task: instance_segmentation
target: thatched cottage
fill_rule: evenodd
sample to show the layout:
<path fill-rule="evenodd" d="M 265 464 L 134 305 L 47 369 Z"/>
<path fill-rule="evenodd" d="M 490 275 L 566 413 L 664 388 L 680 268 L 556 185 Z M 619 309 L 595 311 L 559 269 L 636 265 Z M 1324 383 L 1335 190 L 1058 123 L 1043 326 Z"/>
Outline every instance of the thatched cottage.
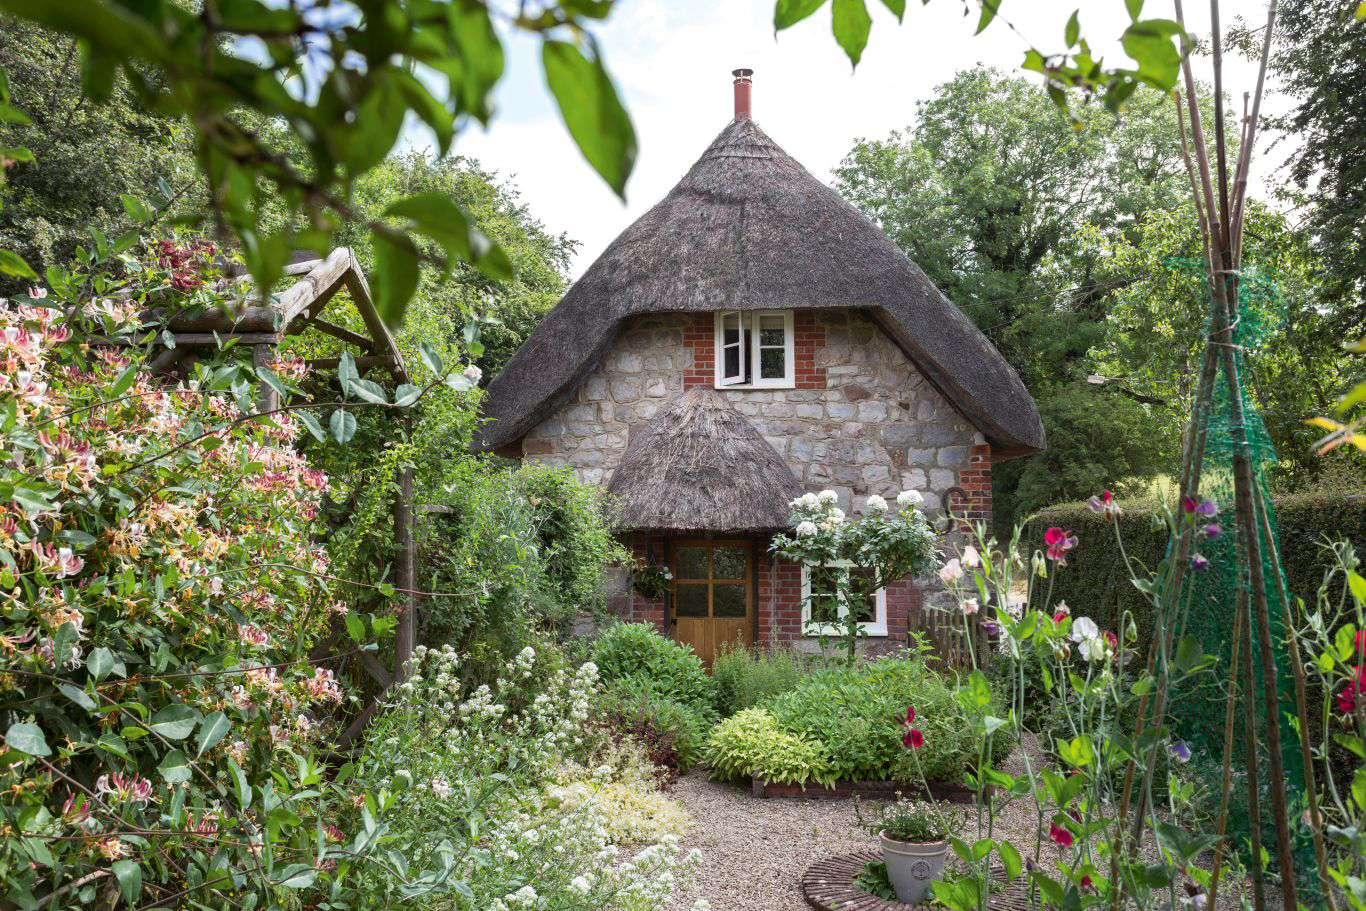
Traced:
<path fill-rule="evenodd" d="M 672 591 L 660 600 L 624 595 L 622 611 L 690 644 L 708 661 L 720 642 L 796 643 L 820 632 L 804 607 L 823 580 L 768 554 L 771 533 L 786 526 L 787 502 L 805 490 L 835 489 L 846 511 L 860 509 L 866 496 L 918 489 L 931 512 L 990 518 L 992 464 L 1042 450 L 1045 436 L 1034 402 L 1013 370 L 978 330 L 875 225 L 780 149 L 750 118 L 750 71 L 738 70 L 735 117 L 670 193 L 617 238 L 572 287 L 489 386 L 482 449 L 571 468 L 585 481 L 605 485 L 615 498 L 620 526 L 638 554 L 673 570 Z M 909 578 L 848 609 L 857 610 L 873 643 L 900 644 L 919 611 L 920 593 Z"/>

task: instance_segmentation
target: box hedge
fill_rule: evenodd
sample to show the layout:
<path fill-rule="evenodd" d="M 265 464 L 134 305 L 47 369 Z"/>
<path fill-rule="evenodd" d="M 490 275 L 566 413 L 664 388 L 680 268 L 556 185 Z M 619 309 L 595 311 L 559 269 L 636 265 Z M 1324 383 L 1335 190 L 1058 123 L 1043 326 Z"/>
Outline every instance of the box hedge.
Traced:
<path fill-rule="evenodd" d="M 1077 548 L 1068 555 L 1067 565 L 1053 579 L 1053 601 L 1066 600 L 1071 607 L 1095 620 L 1104 629 L 1116 629 L 1124 610 L 1133 611 L 1142 647 L 1148 643 L 1153 623 L 1150 607 L 1131 582 L 1117 546 L 1113 526 L 1082 503 L 1041 510 L 1026 523 L 1021 547 L 1042 548 L 1045 529 L 1056 526 L 1071 530 L 1080 539 Z M 1291 593 L 1311 604 L 1332 557 L 1321 546 L 1329 540 L 1349 539 L 1359 553 L 1366 553 L 1366 495 L 1308 494 L 1277 498 L 1273 502 L 1278 527 L 1283 563 Z M 1167 544 L 1167 534 L 1152 505 L 1125 505 L 1121 528 L 1126 553 L 1151 567 L 1161 560 Z"/>

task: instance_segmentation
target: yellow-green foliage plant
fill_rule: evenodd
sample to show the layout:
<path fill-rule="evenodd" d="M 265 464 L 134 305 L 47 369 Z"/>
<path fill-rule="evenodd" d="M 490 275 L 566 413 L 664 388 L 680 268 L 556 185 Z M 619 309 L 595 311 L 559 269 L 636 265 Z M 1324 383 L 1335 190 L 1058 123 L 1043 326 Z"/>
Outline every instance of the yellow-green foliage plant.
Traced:
<path fill-rule="evenodd" d="M 749 708 L 741 711 L 717 725 L 709 736 L 703 750 L 703 757 L 712 778 L 728 781 L 747 781 L 754 777 L 770 784 L 796 784 L 804 787 L 809 783 L 831 786 L 835 780 L 827 760 L 819 744 L 809 738 L 784 731 L 770 712 L 760 708 Z"/>

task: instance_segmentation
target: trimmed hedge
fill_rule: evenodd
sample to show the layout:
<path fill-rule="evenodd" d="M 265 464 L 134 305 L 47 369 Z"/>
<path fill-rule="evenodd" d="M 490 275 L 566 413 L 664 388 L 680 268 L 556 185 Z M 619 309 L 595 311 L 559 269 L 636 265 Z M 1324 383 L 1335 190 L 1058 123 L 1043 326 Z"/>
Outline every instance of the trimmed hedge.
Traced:
<path fill-rule="evenodd" d="M 1071 504 L 1040 511 L 1026 523 L 1021 547 L 1041 549 L 1045 530 L 1053 525 L 1071 530 L 1080 539 L 1077 548 L 1068 555 L 1067 565 L 1053 579 L 1053 601 L 1060 599 L 1096 621 L 1103 629 L 1116 629 L 1124 610 L 1133 611 L 1141 644 L 1146 647 L 1153 626 L 1149 606 L 1132 584 L 1117 546 L 1112 525 L 1084 504 Z M 1291 593 L 1312 604 L 1331 558 L 1320 545 L 1329 540 L 1349 539 L 1359 553 L 1366 553 L 1366 496 L 1303 494 L 1273 499 L 1283 560 Z M 1151 505 L 1125 505 L 1121 529 L 1126 553 L 1151 567 L 1160 562 L 1167 545 L 1167 533 Z"/>

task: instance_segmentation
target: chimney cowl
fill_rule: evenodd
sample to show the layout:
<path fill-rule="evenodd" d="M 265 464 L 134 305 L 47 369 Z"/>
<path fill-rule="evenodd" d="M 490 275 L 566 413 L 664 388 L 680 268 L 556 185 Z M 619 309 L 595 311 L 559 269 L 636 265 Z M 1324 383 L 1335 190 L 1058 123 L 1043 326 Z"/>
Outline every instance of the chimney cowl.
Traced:
<path fill-rule="evenodd" d="M 734 78 L 734 120 L 750 119 L 752 115 L 752 105 L 751 94 L 753 69 L 741 68 L 731 71 Z"/>

